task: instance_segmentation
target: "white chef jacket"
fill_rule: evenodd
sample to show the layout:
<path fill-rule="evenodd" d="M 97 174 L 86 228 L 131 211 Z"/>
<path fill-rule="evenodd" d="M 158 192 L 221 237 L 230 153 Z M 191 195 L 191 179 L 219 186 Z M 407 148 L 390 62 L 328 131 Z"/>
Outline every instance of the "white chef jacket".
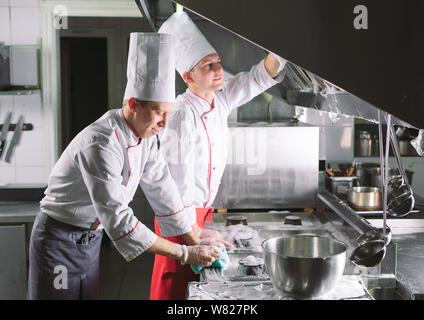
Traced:
<path fill-rule="evenodd" d="M 62 154 L 49 176 L 48 187 L 40 204 L 41 210 L 54 219 L 64 223 L 88 229 L 96 229 L 103 228 L 125 259 L 130 261 L 150 247 L 157 238 L 155 234 L 134 216 L 132 209 L 128 205 L 134 195 L 138 186 L 142 188 L 156 216 L 163 237 L 174 236 L 189 232 L 192 226 L 187 218 L 196 213 L 193 205 L 184 206 L 166 163 L 159 151 L 156 137 L 140 139 L 132 132 L 123 116 L 122 109 L 115 109 L 107 112 L 99 119 L 87 127 L 76 136 Z"/>
<path fill-rule="evenodd" d="M 229 114 L 236 108 L 248 102 L 253 98 L 281 81 L 285 73 L 281 72 L 276 79 L 271 78 L 265 68 L 264 59 L 258 64 L 253 66 L 249 72 L 242 72 L 225 82 L 223 88 L 215 93 L 214 101 L 211 105 L 204 99 L 188 89 L 176 99 L 174 113 L 170 115 L 167 128 L 161 136 L 161 142 L 164 148 L 164 156 L 167 161 L 172 175 L 178 186 L 184 204 L 188 205 L 194 202 L 197 209 L 211 206 L 216 196 L 225 167 L 228 149 L 229 131 L 227 121 Z M 196 220 L 195 214 L 190 217 L 193 224 Z"/>

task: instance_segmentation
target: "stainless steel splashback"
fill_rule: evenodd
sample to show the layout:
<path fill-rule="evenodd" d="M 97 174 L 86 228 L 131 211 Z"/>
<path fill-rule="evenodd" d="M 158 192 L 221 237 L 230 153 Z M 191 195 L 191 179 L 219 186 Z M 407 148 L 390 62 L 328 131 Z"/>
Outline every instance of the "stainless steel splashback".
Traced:
<path fill-rule="evenodd" d="M 218 43 L 227 48 L 221 51 L 219 46 L 215 49 L 226 59 L 230 60 L 226 54 L 234 44 L 234 40 L 213 42 L 214 35 L 226 32 L 237 38 L 237 56 L 244 56 L 250 66 L 258 61 L 255 53 L 260 53 L 264 56 L 266 51 L 273 51 L 291 62 L 287 67 L 288 75 L 283 83 L 274 87 L 270 92 L 288 100 L 290 104 L 311 108 L 321 111 L 340 114 L 377 121 L 377 107 L 395 116 L 395 123 L 407 127 L 424 128 L 424 66 L 422 59 L 424 52 L 420 44 L 424 28 L 424 21 L 419 14 L 424 11 L 424 2 L 420 0 L 403 1 L 399 0 L 387 0 L 383 5 L 377 1 L 365 0 L 360 3 L 354 0 L 339 1 L 335 0 L 264 1 L 244 0 L 242 5 L 237 1 L 218 0 L 212 1 L 176 0 L 179 4 L 214 24 L 221 31 L 208 33 L 206 28 L 202 30 L 215 47 Z M 368 9 L 369 28 L 365 30 L 355 30 L 353 23 L 356 16 L 353 10 L 359 3 Z M 236 72 L 242 67 L 240 61 L 234 68 Z M 225 69 L 231 73 L 231 66 L 226 65 Z M 249 45 L 255 47 L 246 49 Z"/>
<path fill-rule="evenodd" d="M 218 193 L 213 205 L 214 208 L 302 208 L 315 206 L 315 200 L 318 188 L 319 150 L 319 127 L 302 124 L 288 123 L 274 124 L 261 123 L 249 124 L 233 124 L 230 128 L 230 140 L 227 163 Z"/>

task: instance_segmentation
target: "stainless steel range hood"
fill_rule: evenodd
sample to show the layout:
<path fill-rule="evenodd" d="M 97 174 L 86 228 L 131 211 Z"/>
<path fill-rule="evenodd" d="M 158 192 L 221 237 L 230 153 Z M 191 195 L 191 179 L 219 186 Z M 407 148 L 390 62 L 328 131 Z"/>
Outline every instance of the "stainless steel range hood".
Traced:
<path fill-rule="evenodd" d="M 378 108 L 395 116 L 395 124 L 419 129 L 424 128 L 424 64 L 421 60 L 424 55 L 424 51 L 419 46 L 424 30 L 424 20 L 420 18 L 420 13 L 424 11 L 424 2 L 420 0 L 388 0 L 383 3 L 376 1 L 333 0 L 263 1 L 246 0 L 240 1 L 217 0 L 211 1 L 177 0 L 173 3 L 180 4 L 196 15 L 189 14 L 215 47 L 218 42 L 213 39 L 226 33 L 240 40 L 245 49 L 237 51 L 251 65 L 258 62 L 258 56 L 265 56 L 266 51 L 271 51 L 285 58 L 290 62 L 286 69 L 287 77 L 283 82 L 270 90 L 271 95 L 282 97 L 291 105 L 311 108 L 317 110 L 376 121 Z M 355 30 L 353 22 L 356 16 L 353 9 L 360 4 L 368 8 L 368 30 Z M 173 8 L 169 1 L 153 1 L 153 6 L 168 10 Z M 236 73 L 242 67 L 231 62 L 223 67 L 230 73 Z M 224 58 L 229 49 L 218 44 L 217 50 Z M 214 27 L 198 24 L 203 19 L 209 20 Z M 167 19 L 163 11 L 157 10 L 160 19 Z M 233 50 L 233 39 L 225 44 Z M 161 21 L 156 21 L 156 25 L 160 25 Z"/>

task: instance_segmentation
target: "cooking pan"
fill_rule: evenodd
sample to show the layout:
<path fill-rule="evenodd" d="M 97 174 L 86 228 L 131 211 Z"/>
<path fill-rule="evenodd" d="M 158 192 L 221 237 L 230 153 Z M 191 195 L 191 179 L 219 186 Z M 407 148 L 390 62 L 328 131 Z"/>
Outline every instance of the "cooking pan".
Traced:
<path fill-rule="evenodd" d="M 382 206 L 381 195 L 381 189 L 376 187 L 353 187 L 348 190 L 347 196 L 349 205 L 356 211 L 364 211 L 381 210 Z"/>
<path fill-rule="evenodd" d="M 359 163 L 355 169 L 357 178 L 360 186 L 375 187 L 381 187 L 380 169 L 380 165 L 376 163 Z M 398 168 L 389 168 L 388 179 L 389 181 L 392 177 L 400 175 Z M 409 183 L 412 184 L 412 179 L 414 172 L 409 170 L 405 170 Z"/>

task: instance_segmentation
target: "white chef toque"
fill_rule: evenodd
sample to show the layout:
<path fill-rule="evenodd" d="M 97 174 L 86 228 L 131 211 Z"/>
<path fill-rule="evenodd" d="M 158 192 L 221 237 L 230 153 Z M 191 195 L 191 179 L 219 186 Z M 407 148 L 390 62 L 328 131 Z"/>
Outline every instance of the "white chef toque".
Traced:
<path fill-rule="evenodd" d="M 135 32 L 130 34 L 130 39 L 127 70 L 127 84 L 124 96 L 124 100 L 134 97 L 138 100 L 144 101 L 175 102 L 175 44 L 173 36 L 165 33 L 137 33 Z"/>
<path fill-rule="evenodd" d="M 202 59 L 208 55 L 216 52 L 188 15 L 184 12 L 177 12 L 172 15 L 163 23 L 158 32 L 163 33 L 171 34 L 175 37 L 176 45 L 176 68 L 179 74 L 183 76 L 184 72 L 188 72 Z"/>

